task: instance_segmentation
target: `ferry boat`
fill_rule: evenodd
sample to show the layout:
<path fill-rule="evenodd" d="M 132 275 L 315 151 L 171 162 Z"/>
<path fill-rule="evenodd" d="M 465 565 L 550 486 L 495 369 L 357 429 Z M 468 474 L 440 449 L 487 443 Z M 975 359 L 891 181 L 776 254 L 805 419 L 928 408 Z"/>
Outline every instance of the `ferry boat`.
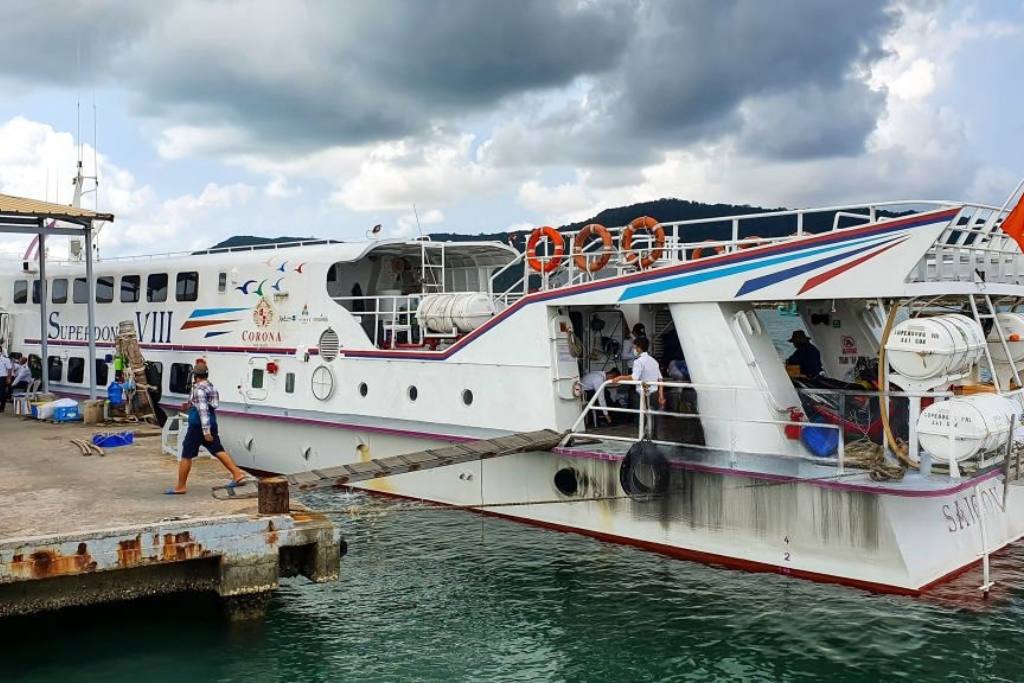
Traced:
<path fill-rule="evenodd" d="M 1024 534 L 1024 497 L 1012 435 L 1020 413 L 1020 371 L 1024 364 L 1024 260 L 1018 243 L 1002 229 L 1008 208 L 961 202 L 910 200 L 666 222 L 643 216 L 620 228 L 589 225 L 576 233 L 538 227 L 522 252 L 502 243 L 379 239 L 356 244 L 324 240 L 101 260 L 95 265 L 96 358 L 87 358 L 86 277 L 81 262 L 47 263 L 45 289 L 49 312 L 41 330 L 35 265 L 21 262 L 0 276 L 0 326 L 12 351 L 39 355 L 44 334 L 49 346 L 45 367 L 53 391 L 78 396 L 113 379 L 109 356 L 120 321 L 133 320 L 169 410 L 187 398 L 193 362 L 205 357 L 221 395 L 221 438 L 239 464 L 256 472 L 293 473 L 537 429 L 565 430 L 567 438 L 554 452 L 531 452 L 371 481 L 366 490 L 455 505 L 701 561 L 897 593 L 918 593 L 970 567 Z M 658 382 L 670 397 L 665 407 L 634 399 L 653 386 L 606 382 L 590 397 L 580 383 L 586 373 L 615 367 L 627 372 L 630 331 L 639 322 L 648 334 L 653 356 L 665 365 L 684 360 L 687 374 Z M 823 375 L 798 378 L 777 350 L 765 321 L 781 309 L 794 312 L 822 357 Z M 717 225 L 728 237 L 711 241 L 691 238 Z"/>

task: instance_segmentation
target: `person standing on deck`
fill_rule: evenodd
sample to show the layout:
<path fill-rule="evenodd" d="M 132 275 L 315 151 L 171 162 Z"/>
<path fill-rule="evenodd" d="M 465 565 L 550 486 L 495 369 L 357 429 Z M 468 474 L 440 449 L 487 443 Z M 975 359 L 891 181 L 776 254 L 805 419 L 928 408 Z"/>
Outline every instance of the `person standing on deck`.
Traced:
<path fill-rule="evenodd" d="M 660 383 L 662 379 L 660 368 L 656 360 L 648 354 L 650 342 L 647 337 L 636 337 L 633 342 L 637 356 L 633 364 L 632 374 L 617 377 L 611 381 L 617 383 L 631 377 L 635 381 L 641 383 L 636 385 L 637 392 L 640 399 L 640 410 L 645 412 L 649 409 L 651 397 L 657 392 L 659 407 L 664 408 L 666 402 L 663 385 L 653 383 Z M 650 433 L 653 433 L 654 416 L 649 416 L 647 423 Z"/>
<path fill-rule="evenodd" d="M 0 348 L 0 415 L 6 410 L 6 404 L 10 391 L 13 378 L 13 364 L 9 357 Z"/>
<path fill-rule="evenodd" d="M 799 365 L 800 373 L 803 377 L 813 378 L 823 373 L 823 368 L 819 351 L 811 342 L 810 338 L 801 330 L 795 330 L 788 341 L 795 346 L 795 352 L 785 361 L 789 365 Z"/>
<path fill-rule="evenodd" d="M 234 487 L 246 481 L 247 476 L 234 462 L 221 443 L 219 438 L 216 411 L 219 406 L 219 395 L 216 389 L 208 379 L 209 374 L 208 367 L 204 361 L 198 360 L 193 369 L 194 382 L 189 402 L 182 406 L 188 410 L 188 427 L 182 446 L 181 460 L 179 462 L 177 486 L 166 490 L 167 495 L 180 495 L 186 493 L 187 481 L 193 460 L 198 454 L 201 445 L 228 469 L 232 478 L 227 487 Z"/>

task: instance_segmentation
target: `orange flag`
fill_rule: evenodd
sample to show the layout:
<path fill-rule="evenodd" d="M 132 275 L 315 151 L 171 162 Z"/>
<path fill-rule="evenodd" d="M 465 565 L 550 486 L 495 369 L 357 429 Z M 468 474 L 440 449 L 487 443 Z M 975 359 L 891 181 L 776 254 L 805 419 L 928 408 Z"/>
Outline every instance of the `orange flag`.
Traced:
<path fill-rule="evenodd" d="M 1016 241 L 1024 252 L 1024 195 L 1022 195 L 1014 209 L 1008 214 L 1001 224 L 1002 230 Z"/>

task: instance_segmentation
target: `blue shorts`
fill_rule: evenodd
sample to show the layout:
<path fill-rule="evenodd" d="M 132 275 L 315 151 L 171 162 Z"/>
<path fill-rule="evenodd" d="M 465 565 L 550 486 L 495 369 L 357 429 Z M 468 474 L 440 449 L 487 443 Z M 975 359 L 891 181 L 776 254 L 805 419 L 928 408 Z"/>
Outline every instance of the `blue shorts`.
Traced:
<path fill-rule="evenodd" d="M 219 439 L 218 429 L 215 424 L 211 426 L 212 441 L 209 442 L 205 440 L 201 426 L 189 424 L 185 435 L 181 452 L 182 458 L 192 459 L 198 456 L 200 447 L 204 447 L 209 453 L 214 455 L 225 450 Z"/>

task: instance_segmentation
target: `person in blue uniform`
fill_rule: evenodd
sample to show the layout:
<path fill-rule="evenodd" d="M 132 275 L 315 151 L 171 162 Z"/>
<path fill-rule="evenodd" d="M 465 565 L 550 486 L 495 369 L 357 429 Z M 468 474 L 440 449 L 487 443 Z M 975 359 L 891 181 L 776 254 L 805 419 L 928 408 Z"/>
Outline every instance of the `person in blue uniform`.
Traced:
<path fill-rule="evenodd" d="M 819 350 L 812 344 L 810 339 L 803 330 L 795 330 L 788 341 L 795 346 L 795 352 L 785 361 L 789 365 L 799 365 L 800 373 L 803 377 L 812 378 L 822 374 L 823 369 Z"/>

